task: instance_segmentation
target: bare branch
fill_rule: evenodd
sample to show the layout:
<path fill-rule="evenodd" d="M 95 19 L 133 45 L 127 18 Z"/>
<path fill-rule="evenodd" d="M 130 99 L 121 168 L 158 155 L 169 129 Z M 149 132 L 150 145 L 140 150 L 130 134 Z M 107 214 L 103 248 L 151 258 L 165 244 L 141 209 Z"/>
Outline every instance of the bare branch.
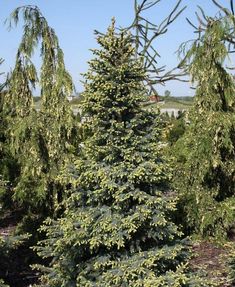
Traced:
<path fill-rule="evenodd" d="M 186 21 L 196 30 L 198 30 L 198 27 L 193 24 L 189 19 L 190 18 L 186 18 Z"/>
<path fill-rule="evenodd" d="M 234 7 L 233 0 L 230 0 L 230 5 L 232 14 L 234 15 Z"/>
<path fill-rule="evenodd" d="M 199 23 L 200 23 L 200 26 L 205 27 L 207 27 L 207 23 L 205 22 L 203 22 L 203 21 L 197 12 L 195 12 L 195 14 Z"/>
<path fill-rule="evenodd" d="M 154 6 L 162 0 L 156 0 L 152 3 L 150 3 L 143 8 L 142 11 L 149 9 Z"/>
<path fill-rule="evenodd" d="M 162 84 L 166 81 L 173 79 L 182 81 L 182 71 L 177 74 L 175 69 L 165 73 L 163 76 L 161 74 L 165 71 L 166 67 L 158 67 L 158 58 L 161 56 L 155 48 L 155 40 L 160 36 L 164 34 L 168 31 L 168 27 L 181 15 L 186 8 L 186 6 L 180 8 L 180 4 L 182 3 L 182 0 L 176 0 L 176 3 L 170 12 L 163 20 L 160 24 L 153 23 L 152 21 L 146 18 L 143 14 L 146 10 L 152 8 L 162 1 L 160 0 L 134 0 L 134 6 L 135 16 L 133 21 L 131 25 L 125 28 L 119 29 L 121 31 L 131 31 L 131 41 L 135 44 L 136 57 L 143 56 L 143 64 L 146 70 L 147 76 L 145 80 L 151 92 L 156 89 L 152 86 L 158 83 Z M 95 31 L 96 34 L 102 34 L 101 32 Z M 139 4 L 138 2 L 142 2 Z"/>
<path fill-rule="evenodd" d="M 226 8 L 224 7 L 215 0 L 212 0 L 213 3 L 220 9 L 228 16 L 230 15 L 230 11 Z"/>

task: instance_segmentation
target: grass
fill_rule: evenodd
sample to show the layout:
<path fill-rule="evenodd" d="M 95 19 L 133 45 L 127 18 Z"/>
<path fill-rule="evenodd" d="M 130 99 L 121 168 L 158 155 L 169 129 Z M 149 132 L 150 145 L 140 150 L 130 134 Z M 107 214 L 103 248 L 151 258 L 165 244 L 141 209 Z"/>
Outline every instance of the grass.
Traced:
<path fill-rule="evenodd" d="M 170 97 L 172 98 L 166 99 L 164 104 L 160 103 L 152 102 L 145 103 L 144 106 L 147 108 L 151 107 L 151 108 L 170 109 L 174 109 L 185 110 L 189 109 L 192 105 L 193 104 L 193 100 L 184 99 L 183 97 L 181 98 L 176 98 Z M 80 103 L 80 99 L 78 102 L 76 98 L 75 100 L 70 101 L 69 103 L 73 108 L 77 108 L 79 103 Z M 40 100 L 38 100 L 34 102 L 35 106 L 36 109 L 40 108 Z"/>
<path fill-rule="evenodd" d="M 187 101 L 181 100 L 175 99 L 177 100 L 168 99 L 170 100 L 166 100 L 164 104 L 161 103 L 151 102 L 144 104 L 145 108 L 150 108 L 150 107 L 154 109 L 171 109 L 186 110 L 190 108 L 192 106 L 193 102 L 194 101 Z"/>
<path fill-rule="evenodd" d="M 172 109 L 170 108 L 176 109 L 180 109 L 180 110 L 184 109 L 188 109 L 192 106 L 193 102 L 184 101 L 178 100 L 174 100 L 176 101 L 168 100 L 170 101 L 165 101 L 165 103 L 163 104 L 158 104 L 160 108 L 167 108 Z"/>

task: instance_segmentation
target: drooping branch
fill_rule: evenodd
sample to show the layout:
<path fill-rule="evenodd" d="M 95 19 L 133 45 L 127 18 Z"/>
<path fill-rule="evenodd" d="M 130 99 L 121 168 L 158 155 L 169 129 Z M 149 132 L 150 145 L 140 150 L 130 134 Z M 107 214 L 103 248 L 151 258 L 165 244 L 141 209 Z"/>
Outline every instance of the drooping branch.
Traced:
<path fill-rule="evenodd" d="M 0 93 L 2 91 L 5 85 L 5 83 L 0 83 Z M 4 61 L 1 57 L 0 59 L 0 64 L 1 66 Z M 0 72 L 0 76 L 4 74 L 3 72 Z"/>
<path fill-rule="evenodd" d="M 219 7 L 219 11 L 215 17 L 208 17 L 202 7 L 198 6 L 199 11 L 195 13 L 198 23 L 199 24 L 194 24 L 190 19 L 186 18 L 187 22 L 193 27 L 195 33 L 198 33 L 200 39 L 200 37 L 201 33 L 206 31 L 207 28 L 213 25 L 213 23 L 217 21 L 221 21 L 225 20 L 224 22 L 228 27 L 228 29 L 226 29 L 226 33 L 224 33 L 223 38 L 228 44 L 229 50 L 229 52 L 233 52 L 235 43 L 235 24 L 234 9 L 234 5 L 233 1 L 235 0 L 230 0 L 230 7 L 228 8 L 223 6 L 216 0 L 212 0 L 212 2 L 218 9 Z"/>
<path fill-rule="evenodd" d="M 23 34 L 18 51 L 18 55 L 23 55 L 30 59 L 34 53 L 40 42 L 41 42 L 41 53 L 42 61 L 40 82 L 42 91 L 42 109 L 50 109 L 48 108 L 54 109 L 55 103 L 61 101 L 63 102 L 67 95 L 70 95 L 73 89 L 72 79 L 65 68 L 63 53 L 59 45 L 59 42 L 54 30 L 49 26 L 47 21 L 37 6 L 28 5 L 26 6 L 19 7 L 12 12 L 9 19 L 5 20 L 8 24 L 9 29 L 11 29 L 13 25 L 17 25 L 21 14 L 24 21 L 24 27 Z M 46 102 L 47 107 L 44 106 Z"/>
<path fill-rule="evenodd" d="M 216 0 L 211 0 L 212 2 L 219 10 L 214 17 L 208 16 L 206 14 L 202 7 L 198 6 L 198 10 L 195 14 L 197 19 L 197 24 L 193 23 L 190 19 L 186 18 L 187 22 L 193 27 L 194 31 L 197 35 L 197 38 L 186 42 L 181 44 L 180 49 L 179 47 L 178 53 L 182 59 L 180 65 L 186 71 L 188 68 L 187 62 L 187 58 L 191 57 L 189 50 L 191 52 L 194 45 L 195 49 L 200 46 L 206 32 L 214 27 L 218 27 L 216 31 L 221 37 L 221 42 L 223 42 L 229 54 L 235 53 L 235 26 L 234 5 L 233 0 L 230 1 L 230 7 L 228 8 L 223 6 Z M 225 67 L 229 70 L 234 70 L 234 67 Z M 188 47 L 190 43 L 190 48 Z"/>
<path fill-rule="evenodd" d="M 221 5 L 218 1 L 214 0 L 212 0 L 212 1 L 219 9 L 225 13 L 225 15 L 229 16 L 231 13 L 229 9 L 224 7 L 224 6 Z M 233 9 L 233 0 L 230 0 L 231 12 Z"/>
<path fill-rule="evenodd" d="M 7 95 L 9 98 L 9 110 L 11 119 L 16 114 L 17 121 L 17 125 L 11 125 L 11 131 L 19 148 L 17 151 L 21 158 L 22 171 L 15 189 L 15 199 L 19 199 L 38 209 L 39 214 L 42 206 L 51 214 L 55 212 L 56 206 L 62 200 L 62 184 L 57 177 L 60 168 L 64 165 L 70 154 L 74 133 L 75 135 L 73 116 L 67 97 L 72 93 L 73 86 L 71 77 L 65 68 L 63 52 L 60 47 L 59 42 L 54 30 L 50 27 L 47 21 L 43 16 L 37 6 L 24 6 L 15 9 L 8 20 L 9 28 L 19 23 L 19 19 L 23 17 L 23 35 L 17 53 L 15 67 L 9 79 L 9 91 Z M 32 85 L 34 86 L 35 82 L 39 83 L 41 90 L 41 96 L 40 111 L 36 113 L 33 108 Z M 40 77 L 37 77 L 36 69 L 31 60 L 34 53 L 37 49 L 40 49 L 41 63 Z M 29 198 L 31 183 L 34 187 L 34 193 L 35 197 Z M 20 136 L 17 129 L 21 129 L 22 125 L 24 129 Z M 17 145 L 12 145 L 15 151 Z M 14 106 L 14 99 L 16 103 Z M 21 144 L 23 142 L 27 144 Z"/>

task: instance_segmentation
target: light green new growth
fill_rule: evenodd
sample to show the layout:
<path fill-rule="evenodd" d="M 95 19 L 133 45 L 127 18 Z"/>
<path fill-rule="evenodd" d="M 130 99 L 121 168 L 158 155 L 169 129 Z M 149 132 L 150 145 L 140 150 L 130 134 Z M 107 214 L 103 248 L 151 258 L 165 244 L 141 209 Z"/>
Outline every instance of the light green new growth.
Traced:
<path fill-rule="evenodd" d="M 135 58 L 135 51 L 131 44 L 130 36 L 123 33 L 115 35 L 114 21 L 105 36 L 99 36 L 97 40 L 102 49 L 92 51 L 96 57 L 89 62 L 90 68 L 85 75 L 86 81 L 82 107 L 85 119 L 84 127 L 89 135 L 81 147 L 80 155 L 71 169 L 72 183 L 71 196 L 66 201 L 66 210 L 63 217 L 55 221 L 49 220 L 47 225 L 42 228 L 47 234 L 47 239 L 43 241 L 37 249 L 42 257 L 53 257 L 50 269 L 43 268 L 44 274 L 41 285 L 61 287 L 70 286 L 97 287 L 126 286 L 130 287 L 171 286 L 209 286 L 195 276 L 187 273 L 187 249 L 185 245 L 179 238 L 181 234 L 171 219 L 171 214 L 175 207 L 175 201 L 172 197 L 168 182 L 171 175 L 171 171 L 167 162 L 161 154 L 161 121 L 159 115 L 142 109 L 141 102 L 146 92 L 143 84 L 144 70 L 140 61 Z"/>
<path fill-rule="evenodd" d="M 48 24 L 46 20 L 36 6 L 24 6 L 16 9 L 11 15 L 9 22 L 10 28 L 13 23 L 18 24 L 20 15 L 23 15 L 24 27 L 23 34 L 16 58 L 16 65 L 9 80 L 8 91 L 4 105 L 4 110 L 8 117 L 9 125 L 9 135 L 12 151 L 14 152 L 20 166 L 20 172 L 19 176 L 16 180 L 16 185 L 14 191 L 14 198 L 25 205 L 29 204 L 30 208 L 39 210 L 45 214 L 54 212 L 57 205 L 62 199 L 63 188 L 58 177 L 59 171 L 63 166 L 68 158 L 72 150 L 72 143 L 74 135 L 74 125 L 72 112 L 68 104 L 67 98 L 71 93 L 73 89 L 72 79 L 65 68 L 63 54 L 54 31 Z M 36 112 L 33 107 L 32 89 L 38 82 L 41 90 L 41 104 L 40 111 Z M 38 77 L 31 58 L 38 47 L 40 47 L 42 61 L 40 77 Z"/>
<path fill-rule="evenodd" d="M 233 24 L 230 18 L 226 17 L 218 20 L 211 20 L 201 38 L 196 41 L 186 55 L 186 59 L 189 65 L 188 70 L 197 86 L 193 110 L 189 114 L 190 125 L 182 139 L 180 139 L 176 145 L 178 152 L 179 163 L 176 181 L 182 196 L 182 204 L 186 213 L 187 223 L 193 230 L 203 236 L 214 236 L 220 239 L 225 236 L 231 226 L 234 225 L 235 213 L 234 207 L 235 203 L 234 191 L 235 186 L 235 85 L 233 77 L 225 69 L 225 63 L 228 58 L 228 49 L 225 41 L 225 37 Z"/>

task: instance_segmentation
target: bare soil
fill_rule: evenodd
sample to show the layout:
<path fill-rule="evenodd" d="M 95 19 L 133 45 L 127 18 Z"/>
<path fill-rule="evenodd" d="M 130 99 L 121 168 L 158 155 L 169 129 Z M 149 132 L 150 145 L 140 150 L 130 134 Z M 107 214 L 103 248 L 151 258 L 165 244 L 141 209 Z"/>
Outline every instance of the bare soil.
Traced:
<path fill-rule="evenodd" d="M 226 264 L 230 249 L 229 247 L 219 246 L 214 243 L 207 241 L 203 241 L 201 242 L 195 242 L 192 249 L 194 256 L 190 262 L 192 269 L 196 271 L 202 270 L 206 272 L 208 277 L 220 283 L 219 287 L 235 287 L 228 282 L 228 270 Z M 8 254 L 9 257 L 6 259 L 10 262 L 2 262 L 0 257 L 0 278 L 4 279 L 4 281 L 12 287 L 28 287 L 37 282 L 38 276 L 36 272 L 31 270 L 29 266 L 32 262 L 32 257 L 35 257 L 35 255 L 28 245 L 23 244 L 19 247 Z M 0 236 L 6 239 L 13 234 L 16 227 L 20 219 L 20 213 L 18 212 L 6 214 L 0 221 Z"/>
<path fill-rule="evenodd" d="M 196 255 L 192 258 L 190 263 L 192 268 L 195 270 L 201 270 L 207 273 L 207 276 L 215 281 L 221 287 L 233 287 L 232 283 L 228 283 L 228 268 L 227 263 L 228 257 L 230 250 L 229 243 L 228 247 L 224 246 L 219 246 L 212 242 L 205 241 L 201 242 L 193 244 L 193 254 Z"/>

